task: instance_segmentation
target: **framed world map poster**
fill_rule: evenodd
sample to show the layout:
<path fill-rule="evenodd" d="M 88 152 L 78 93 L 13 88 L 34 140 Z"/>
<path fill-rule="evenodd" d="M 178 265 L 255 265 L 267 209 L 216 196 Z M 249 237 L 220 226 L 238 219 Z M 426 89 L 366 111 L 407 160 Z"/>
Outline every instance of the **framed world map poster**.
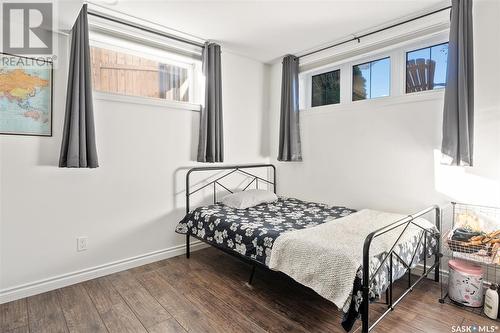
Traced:
<path fill-rule="evenodd" d="M 18 56 L 2 53 L 0 53 L 0 134 L 30 135 L 43 136 L 52 136 L 52 82 L 53 66 L 52 62 L 44 59 L 38 59 Z"/>

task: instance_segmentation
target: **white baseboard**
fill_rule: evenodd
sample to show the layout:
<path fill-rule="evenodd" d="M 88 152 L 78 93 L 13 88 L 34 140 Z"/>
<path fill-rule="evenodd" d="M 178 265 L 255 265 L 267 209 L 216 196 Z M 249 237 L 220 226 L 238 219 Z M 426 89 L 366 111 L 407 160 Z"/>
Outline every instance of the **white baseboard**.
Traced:
<path fill-rule="evenodd" d="M 412 269 L 412 273 L 418 276 L 422 275 L 424 273 L 423 264 L 419 264 L 413 268 Z M 448 271 L 441 269 L 440 272 L 440 276 L 443 277 L 447 277 L 448 275 Z M 434 279 L 435 271 L 436 270 L 432 270 L 427 276 L 428 279 Z M 427 266 L 427 270 L 429 269 L 429 265 Z M 431 266 L 432 264 L 432 263 L 430 264 Z"/>
<path fill-rule="evenodd" d="M 103 276 L 157 261 L 181 255 L 185 253 L 185 244 L 176 246 L 116 261 L 93 267 L 56 276 L 0 290 L 0 304 L 42 293 Z M 208 246 L 200 241 L 191 241 L 191 251 L 199 250 Z"/>

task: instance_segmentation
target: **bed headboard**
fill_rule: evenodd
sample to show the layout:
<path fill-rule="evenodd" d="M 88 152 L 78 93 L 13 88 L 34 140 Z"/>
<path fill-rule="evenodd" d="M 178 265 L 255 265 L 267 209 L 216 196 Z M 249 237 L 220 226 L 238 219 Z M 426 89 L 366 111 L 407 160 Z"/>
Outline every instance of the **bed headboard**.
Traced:
<path fill-rule="evenodd" d="M 251 164 L 249 165 L 216 166 L 210 167 L 197 167 L 189 169 L 186 175 L 186 213 L 189 213 L 190 209 L 190 196 L 209 186 L 213 186 L 213 202 L 216 203 L 217 199 L 217 186 L 232 194 L 234 191 L 221 184 L 220 180 L 234 173 L 239 173 L 247 176 L 251 178 L 251 181 L 242 189 L 244 190 L 248 189 L 254 182 L 257 189 L 259 185 L 259 181 L 273 186 L 274 193 L 276 193 L 276 167 L 272 164 Z M 226 173 L 203 185 L 193 190 L 190 187 L 190 177 L 192 173 L 196 172 L 219 171 L 223 171 L 227 169 Z M 259 168 L 272 169 L 272 180 L 266 179 L 251 173 L 249 169 L 256 169 Z M 269 174 L 267 178 L 270 178 Z"/>

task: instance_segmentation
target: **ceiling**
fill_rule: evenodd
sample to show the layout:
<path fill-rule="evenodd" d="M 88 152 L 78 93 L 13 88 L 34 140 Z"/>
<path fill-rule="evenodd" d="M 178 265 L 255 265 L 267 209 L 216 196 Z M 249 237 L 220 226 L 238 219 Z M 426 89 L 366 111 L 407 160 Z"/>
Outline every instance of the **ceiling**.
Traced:
<path fill-rule="evenodd" d="M 103 0 L 94 2 L 105 7 L 148 20 L 167 27 L 205 39 L 217 41 L 230 51 L 264 62 L 271 62 L 289 53 L 295 54 L 312 49 L 330 42 L 339 40 L 356 33 L 425 11 L 446 5 L 447 1 L 439 0 L 349 0 L 311 1 L 246 1 L 232 0 L 218 1 L 208 0 L 160 1 Z"/>

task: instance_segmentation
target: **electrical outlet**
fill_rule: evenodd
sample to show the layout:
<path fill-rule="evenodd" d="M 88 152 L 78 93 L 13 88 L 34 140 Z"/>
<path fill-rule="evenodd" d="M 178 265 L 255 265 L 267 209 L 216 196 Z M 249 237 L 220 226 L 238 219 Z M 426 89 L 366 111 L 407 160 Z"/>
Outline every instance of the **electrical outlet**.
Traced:
<path fill-rule="evenodd" d="M 84 236 L 82 236 L 77 238 L 77 251 L 79 252 L 87 250 L 88 242 L 88 237 Z"/>

